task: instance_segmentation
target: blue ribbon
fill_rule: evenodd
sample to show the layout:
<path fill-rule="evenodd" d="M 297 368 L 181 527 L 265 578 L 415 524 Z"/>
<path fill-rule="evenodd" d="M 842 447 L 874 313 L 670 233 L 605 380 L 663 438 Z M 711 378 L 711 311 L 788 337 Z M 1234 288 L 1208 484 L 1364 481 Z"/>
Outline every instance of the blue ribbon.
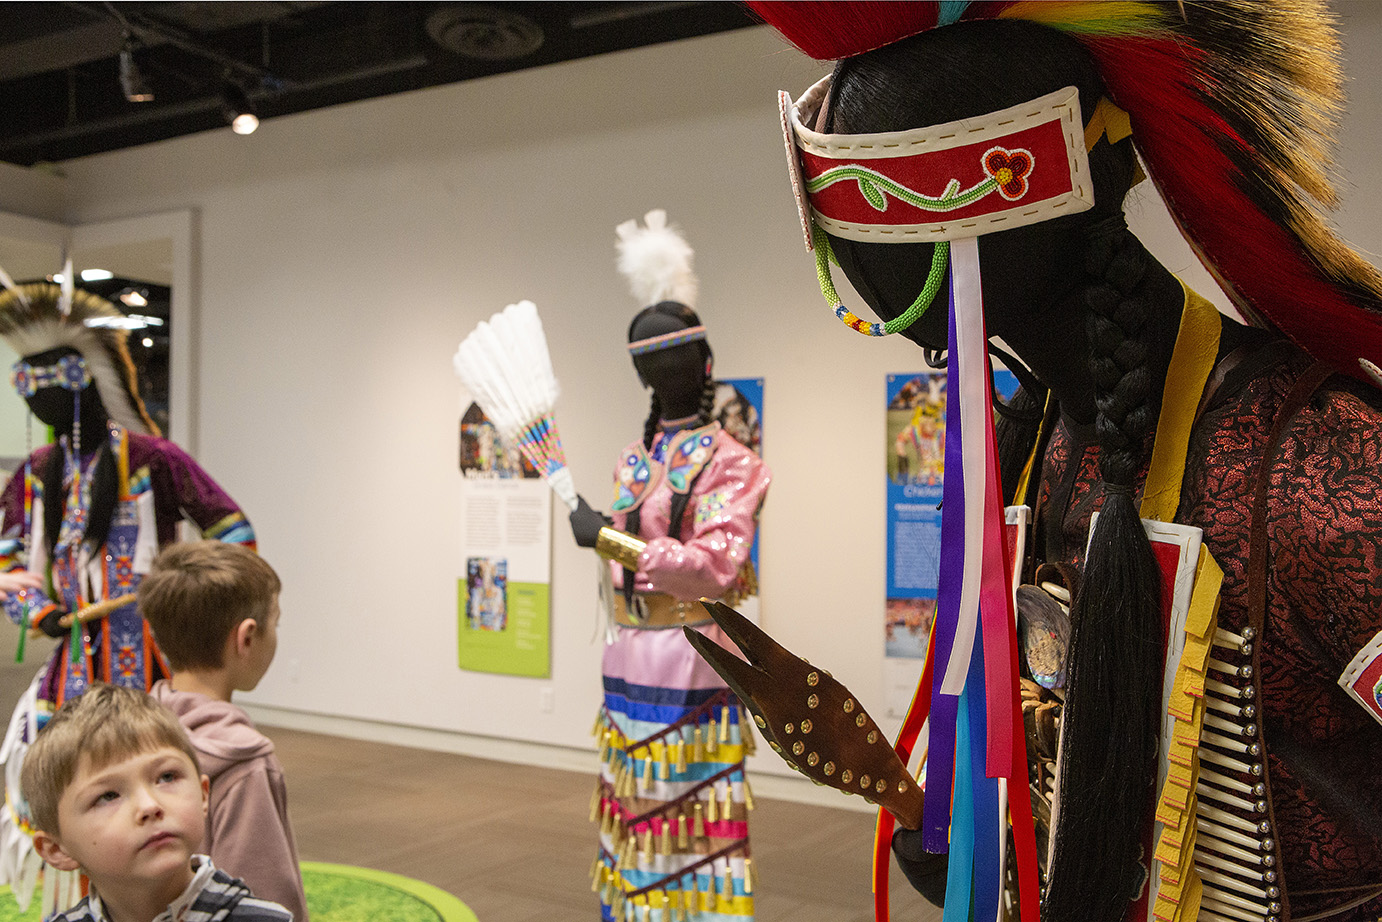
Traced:
<path fill-rule="evenodd" d="M 956 761 L 947 884 L 943 922 L 969 922 L 971 905 L 971 888 L 973 871 L 975 823 L 971 765 L 972 754 L 969 699 L 971 694 L 968 686 L 959 699 L 963 706 L 958 709 L 956 724 Z"/>
<path fill-rule="evenodd" d="M 997 919 L 1001 889 L 1000 873 L 1001 835 L 999 828 L 999 784 L 997 779 L 988 777 L 985 766 L 987 724 L 981 636 L 976 639 L 975 654 L 971 661 L 956 717 L 955 784 L 953 812 L 950 831 L 950 850 L 943 922 L 986 922 Z"/>
<path fill-rule="evenodd" d="M 976 645 L 966 682 L 966 698 L 969 706 L 970 732 L 974 835 L 973 889 L 974 915 L 975 920 L 996 920 L 1001 892 L 1000 859 L 1004 843 L 1000 837 L 999 798 L 999 779 L 988 777 L 986 769 L 987 707 L 981 630 L 976 637 Z"/>

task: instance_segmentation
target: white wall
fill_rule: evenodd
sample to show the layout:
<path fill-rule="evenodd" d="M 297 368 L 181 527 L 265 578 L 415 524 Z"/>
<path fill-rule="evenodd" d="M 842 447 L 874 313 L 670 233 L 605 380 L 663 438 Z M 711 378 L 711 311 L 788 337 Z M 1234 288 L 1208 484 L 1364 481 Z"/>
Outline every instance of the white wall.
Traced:
<path fill-rule="evenodd" d="M 25 217 L 53 221 L 61 220 L 65 203 L 65 184 L 59 172 L 54 168 L 23 168 L 7 163 L 0 163 L 0 210 Z"/>
<path fill-rule="evenodd" d="M 920 353 L 906 342 L 869 341 L 843 329 L 824 306 L 802 245 L 785 172 L 773 91 L 802 91 L 822 70 L 758 28 L 265 121 L 248 139 L 220 131 L 69 162 L 66 218 L 75 223 L 193 206 L 200 220 L 199 457 L 251 514 L 265 555 L 284 577 L 284 623 L 277 664 L 248 703 L 459 734 L 583 748 L 600 694 L 592 556 L 571 544 L 561 514 L 554 526 L 552 678 L 531 680 L 462 672 L 455 667 L 457 549 L 456 382 L 449 361 L 457 343 L 479 320 L 517 298 L 532 298 L 543 313 L 564 394 L 557 412 L 577 484 L 593 502 L 606 503 L 614 453 L 639 432 L 647 406 L 624 349 L 626 323 L 637 307 L 613 269 L 613 227 L 654 207 L 665 207 L 695 245 L 702 286 L 700 311 L 711 332 L 719 375 L 766 377 L 766 456 L 776 473 L 763 518 L 763 625 L 788 647 L 827 667 L 867 702 L 880 702 L 884 578 L 883 393 L 885 373 L 921 369 Z M 1193 264 L 1153 199 L 1134 220 L 1173 269 Z M 1378 251 L 1377 208 L 1352 204 L 1346 214 L 1359 244 Z M 1382 14 L 1354 7 L 1352 43 L 1378 48 Z M 1373 144 L 1349 139 L 1344 168 L 1369 176 Z M 1351 116 L 1348 139 L 1373 135 L 1375 100 L 1362 130 Z M 555 711 L 540 711 L 540 691 L 555 689 Z M 1375 203 L 1379 193 L 1362 183 L 1352 191 Z M 783 772 L 770 758 L 758 767 Z"/>

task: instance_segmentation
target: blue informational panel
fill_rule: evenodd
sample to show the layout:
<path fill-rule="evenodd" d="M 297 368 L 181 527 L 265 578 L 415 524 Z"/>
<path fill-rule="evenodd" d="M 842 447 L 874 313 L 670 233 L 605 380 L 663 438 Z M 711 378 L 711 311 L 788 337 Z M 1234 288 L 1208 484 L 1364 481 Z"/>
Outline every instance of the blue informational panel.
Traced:
<path fill-rule="evenodd" d="M 942 487 L 944 474 L 945 418 L 948 376 L 943 370 L 886 376 L 887 573 L 885 656 L 923 659 L 935 609 L 938 585 Z M 1003 400 L 1009 399 L 1018 387 L 1012 372 L 997 370 L 994 374 L 995 389 Z"/>
<path fill-rule="evenodd" d="M 714 418 L 720 422 L 725 432 L 762 457 L 763 447 L 764 378 L 726 378 L 718 379 L 713 412 Z M 756 532 L 751 551 L 751 559 L 755 572 L 759 573 L 759 536 Z M 750 613 L 740 612 L 756 618 L 756 612 Z"/>

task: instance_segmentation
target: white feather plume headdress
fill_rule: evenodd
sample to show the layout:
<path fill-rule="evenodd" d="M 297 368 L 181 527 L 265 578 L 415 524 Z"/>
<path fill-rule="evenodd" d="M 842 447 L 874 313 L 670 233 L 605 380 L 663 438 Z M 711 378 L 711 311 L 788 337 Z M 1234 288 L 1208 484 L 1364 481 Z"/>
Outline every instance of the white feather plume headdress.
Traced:
<path fill-rule="evenodd" d="M 692 266 L 694 251 L 678 231 L 667 223 L 667 212 L 662 209 L 654 209 L 645 214 L 643 227 L 634 218 L 616 226 L 617 269 L 628 281 L 633 295 L 642 307 L 667 300 L 676 301 L 694 309 L 698 290 L 697 279 Z"/>

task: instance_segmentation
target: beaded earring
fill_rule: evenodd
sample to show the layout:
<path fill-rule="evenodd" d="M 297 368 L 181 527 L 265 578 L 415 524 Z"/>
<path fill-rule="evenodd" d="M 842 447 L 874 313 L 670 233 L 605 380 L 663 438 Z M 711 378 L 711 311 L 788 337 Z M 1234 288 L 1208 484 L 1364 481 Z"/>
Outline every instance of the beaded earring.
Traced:
<path fill-rule="evenodd" d="M 74 462 L 71 500 L 73 510 L 80 510 L 82 471 L 81 440 L 81 389 L 74 389 L 74 413 L 71 449 Z M 83 650 L 83 631 L 81 622 L 74 611 L 72 617 L 69 646 L 70 650 L 70 663 L 80 663 Z"/>
<path fill-rule="evenodd" d="M 25 463 L 23 469 L 24 498 L 23 503 L 24 526 L 21 538 L 21 550 L 24 567 L 29 568 L 31 561 L 31 545 L 33 498 L 32 451 L 32 427 L 33 413 L 26 413 L 25 428 Z M 26 649 L 26 640 L 30 625 L 31 603 L 28 590 L 21 590 L 19 594 L 21 601 L 20 629 L 16 653 L 16 663 L 23 663 Z"/>

